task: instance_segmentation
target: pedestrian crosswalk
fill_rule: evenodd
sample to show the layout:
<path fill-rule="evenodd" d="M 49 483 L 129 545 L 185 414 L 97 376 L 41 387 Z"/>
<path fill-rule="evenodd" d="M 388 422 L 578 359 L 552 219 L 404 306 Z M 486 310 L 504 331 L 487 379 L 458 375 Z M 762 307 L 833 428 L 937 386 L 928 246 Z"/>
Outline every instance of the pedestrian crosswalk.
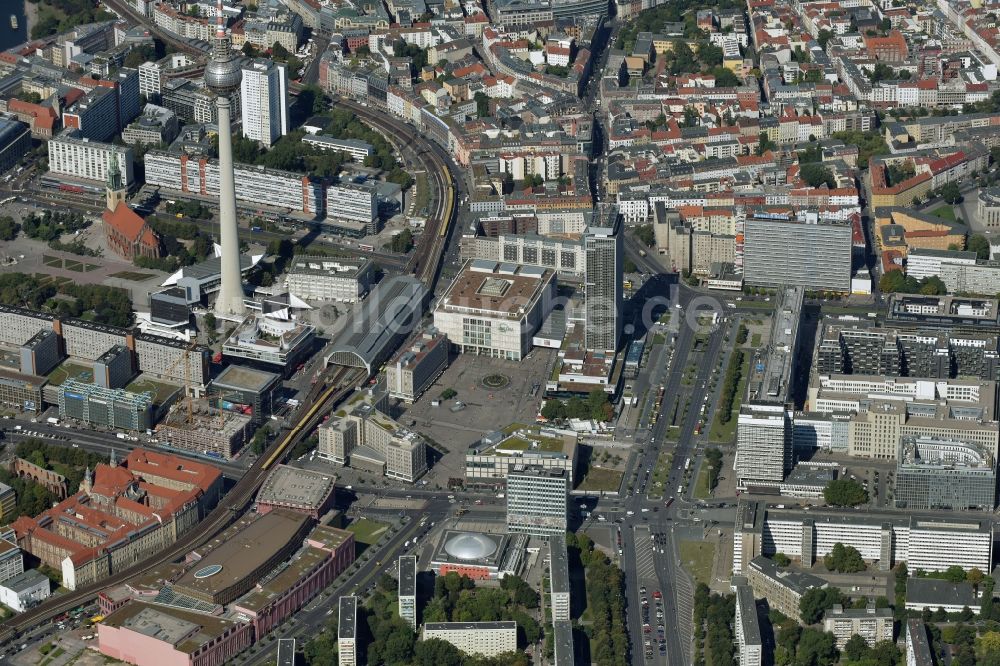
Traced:
<path fill-rule="evenodd" d="M 649 528 L 643 526 L 634 528 L 635 540 L 635 561 L 637 577 L 641 582 L 649 582 L 656 579 L 655 567 Z"/>

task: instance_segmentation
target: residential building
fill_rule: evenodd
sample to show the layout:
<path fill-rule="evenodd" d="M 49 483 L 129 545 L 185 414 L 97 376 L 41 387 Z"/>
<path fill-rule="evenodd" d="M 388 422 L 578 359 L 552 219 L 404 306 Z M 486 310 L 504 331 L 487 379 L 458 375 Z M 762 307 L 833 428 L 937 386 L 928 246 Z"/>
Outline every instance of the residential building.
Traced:
<path fill-rule="evenodd" d="M 339 600 L 338 627 L 338 666 L 358 666 L 357 625 L 357 596 L 341 596 Z"/>
<path fill-rule="evenodd" d="M 398 558 L 398 611 L 400 618 L 407 622 L 412 630 L 416 631 L 417 623 L 416 577 L 417 573 L 417 557 L 413 555 L 405 555 Z"/>
<path fill-rule="evenodd" d="M 550 603 L 553 622 L 570 621 L 571 607 L 571 592 L 567 548 L 564 534 L 553 534 L 548 538 L 549 550 L 549 569 Z"/>
<path fill-rule="evenodd" d="M 20 346 L 20 371 L 26 374 L 40 376 L 48 375 L 62 360 L 59 337 L 57 333 L 50 329 L 42 329 Z"/>
<path fill-rule="evenodd" d="M 65 128 L 78 130 L 82 138 L 94 141 L 109 141 L 119 132 L 117 107 L 118 101 L 116 90 L 108 87 L 98 86 L 89 91 L 81 98 L 63 112 L 62 119 Z"/>
<path fill-rule="evenodd" d="M 898 562 L 906 562 L 909 570 L 942 571 L 953 565 L 987 571 L 992 561 L 993 527 L 990 519 L 977 519 L 963 513 L 916 514 L 864 512 L 813 507 L 809 512 L 766 505 L 762 502 L 739 502 L 734 540 L 734 573 L 744 573 L 750 560 L 758 556 L 781 552 L 793 559 L 800 559 L 804 567 L 811 567 L 818 560 L 831 552 L 836 543 L 855 547 L 866 561 L 875 562 L 879 571 L 890 571 Z"/>
<path fill-rule="evenodd" d="M 298 255 L 291 260 L 285 285 L 289 292 L 307 301 L 337 301 L 349 303 L 359 302 L 368 292 L 373 275 L 374 264 L 370 259 L 362 257 L 316 257 L 305 255 Z"/>
<path fill-rule="evenodd" d="M 326 194 L 326 212 L 327 218 L 350 222 L 356 222 L 364 226 L 365 234 L 371 234 L 378 233 L 377 222 L 379 218 L 377 195 L 375 188 L 361 184 L 345 183 L 328 186 Z"/>
<path fill-rule="evenodd" d="M 164 107 L 151 104 L 146 104 L 141 115 L 125 128 L 122 133 L 122 140 L 129 145 L 157 145 L 171 142 L 179 135 L 179 126 L 176 114 L 172 111 Z"/>
<path fill-rule="evenodd" d="M 735 617 L 734 628 L 738 662 L 739 666 L 763 666 L 763 647 L 754 593 L 746 578 L 742 576 L 733 577 L 733 587 L 735 591 Z"/>
<path fill-rule="evenodd" d="M 238 202 L 258 208 L 262 206 L 308 214 L 317 218 L 322 216 L 325 205 L 322 181 L 299 173 L 276 170 L 251 165 L 235 164 L 236 195 Z M 160 151 L 150 151 L 144 156 L 146 183 L 183 195 L 217 199 L 219 195 L 219 165 L 217 160 Z"/>
<path fill-rule="evenodd" d="M 906 623 L 905 636 L 905 666 L 934 666 L 934 659 L 924 622 L 918 619 L 908 619 Z"/>
<path fill-rule="evenodd" d="M 584 236 L 585 258 L 585 348 L 592 351 L 616 352 L 620 343 L 624 318 L 622 277 L 623 271 L 623 242 L 620 217 L 615 213 L 612 225 L 607 227 L 589 226 Z"/>
<path fill-rule="evenodd" d="M 778 611 L 802 624 L 800 605 L 801 597 L 811 589 L 828 587 L 826 581 L 814 575 L 794 569 L 777 567 L 773 561 L 765 557 L 756 557 L 748 563 L 745 573 L 754 597 L 766 599 L 769 608 Z"/>
<path fill-rule="evenodd" d="M 148 100 L 153 101 L 158 101 L 163 91 L 164 73 L 164 66 L 159 62 L 148 61 L 138 66 L 139 84 L 139 91 L 141 95 L 145 95 Z"/>
<path fill-rule="evenodd" d="M 268 60 L 256 60 L 250 66 L 244 67 L 241 83 L 242 126 L 243 136 L 260 142 L 269 147 L 279 138 L 289 132 L 287 80 L 285 65 Z"/>
<path fill-rule="evenodd" d="M 521 266 L 484 260 L 473 260 L 466 263 L 438 302 L 433 314 L 435 327 L 447 336 L 459 351 L 515 361 L 520 361 L 531 348 L 533 334 L 540 326 L 554 303 L 556 278 L 552 271 L 530 266 Z"/>
<path fill-rule="evenodd" d="M 972 509 L 992 511 L 996 495 L 996 462 L 993 452 L 978 444 L 920 436 L 905 436 L 901 438 L 897 464 L 893 502 L 897 508 L 918 509 L 943 509 L 961 511 Z"/>
<path fill-rule="evenodd" d="M 738 484 L 740 488 L 762 485 L 775 486 L 783 481 L 792 464 L 792 420 L 790 411 L 782 404 L 751 403 L 741 407 L 737 425 L 737 448 L 735 465 Z"/>
<path fill-rule="evenodd" d="M 411 404 L 432 384 L 448 365 L 448 351 L 449 347 L 447 338 L 433 327 L 429 327 L 419 332 L 409 345 L 403 347 L 386 365 L 386 382 L 390 397 L 396 398 Z"/>
<path fill-rule="evenodd" d="M 567 515 L 569 486 L 569 475 L 562 469 L 525 465 L 516 465 L 507 472 L 506 500 L 507 530 L 512 533 L 525 533 L 537 536 L 545 536 L 565 533 L 567 529 Z"/>
<path fill-rule="evenodd" d="M 876 608 L 874 602 L 870 602 L 865 609 L 851 608 L 845 609 L 841 604 L 835 604 L 832 609 L 826 612 L 823 619 L 823 630 L 834 635 L 838 649 L 842 651 L 852 636 L 857 635 L 864 639 L 870 647 L 881 641 L 892 641 L 894 636 L 894 617 L 892 608 Z"/>
<path fill-rule="evenodd" d="M 743 277 L 747 284 L 765 286 L 800 286 L 809 290 L 847 293 L 851 292 L 852 258 L 852 228 L 850 223 L 831 219 L 821 219 L 815 214 L 809 214 L 802 220 L 777 216 L 750 216 L 745 223 L 745 236 L 743 250 Z"/>
<path fill-rule="evenodd" d="M 133 153 L 131 148 L 84 139 L 77 130 L 68 130 L 47 142 L 49 173 L 61 175 L 102 184 L 107 182 L 109 177 L 109 167 L 113 158 L 121 175 L 122 183 L 128 190 L 134 185 L 133 164 Z"/>
<path fill-rule="evenodd" d="M 375 154 L 374 146 L 366 142 L 354 139 L 338 139 L 327 135 L 307 134 L 302 139 L 303 143 L 324 151 L 339 152 L 348 155 L 357 163 L 364 163 L 367 158 Z"/>
<path fill-rule="evenodd" d="M 434 638 L 446 641 L 467 654 L 494 657 L 502 654 L 517 651 L 517 624 L 513 621 L 501 621 L 497 622 L 442 622 L 424 623 L 422 641 Z"/>

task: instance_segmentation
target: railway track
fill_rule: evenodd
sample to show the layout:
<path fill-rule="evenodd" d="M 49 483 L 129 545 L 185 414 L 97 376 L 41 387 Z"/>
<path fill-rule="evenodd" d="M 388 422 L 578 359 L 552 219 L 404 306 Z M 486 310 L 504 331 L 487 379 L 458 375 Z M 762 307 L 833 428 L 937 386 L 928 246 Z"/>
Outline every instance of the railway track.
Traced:
<path fill-rule="evenodd" d="M 319 424 L 325 409 L 344 399 L 361 381 L 363 372 L 356 368 L 340 368 L 316 390 L 319 394 L 313 405 L 300 416 L 295 427 L 257 459 L 242 479 L 226 494 L 221 502 L 192 530 L 155 556 L 102 580 L 70 593 L 53 598 L 4 622 L 0 627 L 0 644 L 6 644 L 15 639 L 26 630 L 51 621 L 54 617 L 90 601 L 102 590 L 125 581 L 134 576 L 157 566 L 175 561 L 207 541 L 234 521 L 250 504 L 271 467 L 282 460 L 292 446 Z"/>

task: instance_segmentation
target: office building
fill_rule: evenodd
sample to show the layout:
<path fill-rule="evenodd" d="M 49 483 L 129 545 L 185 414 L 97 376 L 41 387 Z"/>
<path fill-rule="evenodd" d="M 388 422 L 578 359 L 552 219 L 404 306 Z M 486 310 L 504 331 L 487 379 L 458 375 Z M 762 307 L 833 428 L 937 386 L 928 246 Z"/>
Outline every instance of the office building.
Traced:
<path fill-rule="evenodd" d="M 110 389 L 124 388 L 134 376 L 131 351 L 122 345 L 115 345 L 93 362 L 93 368 L 94 384 L 100 387 Z"/>
<path fill-rule="evenodd" d="M 776 297 L 775 310 L 772 320 L 768 346 L 762 352 L 763 358 L 751 367 L 747 382 L 747 395 L 750 401 L 765 401 L 778 404 L 791 402 L 793 395 L 795 374 L 793 371 L 799 346 L 799 326 L 804 298 L 804 290 L 800 287 L 791 287 L 780 290 Z"/>
<path fill-rule="evenodd" d="M 777 567 L 772 560 L 765 557 L 756 557 L 748 563 L 745 574 L 754 597 L 766 599 L 770 609 L 777 610 L 801 624 L 800 600 L 810 589 L 827 587 L 826 581 L 814 575 L 794 569 Z"/>
<path fill-rule="evenodd" d="M 318 456 L 336 465 L 355 467 L 377 472 L 391 478 L 412 483 L 424 473 L 427 467 L 426 442 L 420 434 L 406 428 L 387 415 L 388 397 L 381 385 L 368 390 L 360 390 L 348 401 L 346 409 L 338 410 L 326 424 L 320 426 L 318 430 L 319 440 L 317 451 Z"/>
<path fill-rule="evenodd" d="M 223 344 L 222 351 L 224 356 L 234 359 L 241 359 L 273 369 L 277 369 L 281 374 L 288 375 L 296 370 L 297 365 L 305 360 L 312 350 L 315 333 L 315 327 L 293 320 L 287 321 L 252 315 L 243 321 Z"/>
<path fill-rule="evenodd" d="M 254 430 L 252 417 L 239 412 L 213 407 L 209 408 L 204 402 L 192 403 L 192 412 L 188 412 L 187 405 L 183 403 L 175 403 L 166 416 L 156 427 L 156 433 L 160 446 L 182 451 L 186 451 L 226 460 L 232 459 L 249 442 Z"/>
<path fill-rule="evenodd" d="M 207 89 L 199 86 L 192 80 L 183 78 L 171 78 L 165 80 L 162 85 L 162 91 L 159 103 L 174 112 L 178 118 L 186 123 L 203 124 L 215 124 L 217 120 L 216 95 Z M 240 110 L 240 92 L 238 87 L 226 96 L 230 99 L 230 106 L 235 110 Z"/>
<path fill-rule="evenodd" d="M 870 602 L 865 609 L 849 608 L 845 609 L 838 603 L 825 613 L 823 620 L 823 631 L 831 633 L 835 636 L 837 648 L 842 651 L 852 636 L 857 635 L 863 638 L 870 647 L 881 641 L 892 641 L 893 637 L 894 621 L 893 610 L 889 608 L 876 608 L 874 602 Z"/>
<path fill-rule="evenodd" d="M 996 487 L 996 461 L 993 452 L 978 444 L 927 437 L 906 436 L 901 438 L 897 464 L 893 501 L 897 508 L 916 509 L 941 509 L 961 511 L 969 509 L 991 511 L 995 505 Z"/>
<path fill-rule="evenodd" d="M 620 218 L 616 214 L 613 225 L 608 227 L 588 227 L 584 236 L 585 258 L 585 348 L 591 351 L 616 352 L 621 339 L 623 324 L 623 243 Z"/>
<path fill-rule="evenodd" d="M 289 129 L 288 110 L 287 76 L 285 66 L 269 60 L 256 60 L 249 66 L 244 66 L 241 84 L 242 126 L 243 136 L 260 142 L 269 147 L 279 138 L 287 134 Z"/>
<path fill-rule="evenodd" d="M 550 606 L 553 622 L 566 621 L 571 620 L 571 592 L 567 549 L 565 534 L 553 534 L 548 538 L 549 551 Z"/>
<path fill-rule="evenodd" d="M 141 115 L 126 127 L 122 133 L 122 141 L 129 145 L 143 144 L 148 145 L 155 145 L 172 142 L 179 135 L 179 125 L 176 113 L 164 107 L 147 103 Z"/>
<path fill-rule="evenodd" d="M 780 286 L 800 286 L 808 290 L 849 293 L 851 289 L 852 263 L 852 227 L 849 222 L 818 218 L 815 213 L 809 213 L 803 221 L 781 216 L 751 216 L 745 221 L 743 252 L 743 277 L 747 284 L 775 287 Z"/>
<path fill-rule="evenodd" d="M 782 404 L 751 403 L 741 407 L 737 425 L 737 448 L 735 465 L 738 485 L 741 489 L 757 486 L 768 486 L 775 487 L 782 482 L 792 465 L 792 420 L 790 411 Z"/>
<path fill-rule="evenodd" d="M 357 627 L 357 596 L 340 596 L 339 601 L 338 628 L 338 666 L 358 666 Z"/>
<path fill-rule="evenodd" d="M 107 388 L 100 385 L 81 382 L 74 379 L 68 379 L 57 388 L 59 415 L 61 419 L 72 419 L 86 424 L 124 430 L 143 432 L 153 427 L 153 395 L 149 392 L 135 393 L 119 388 Z"/>
<path fill-rule="evenodd" d="M 213 466 L 162 453 L 137 448 L 132 450 L 120 466 L 113 455 L 110 464 L 100 464 L 92 472 L 88 470 L 78 492 L 36 517 L 21 516 L 12 525 L 20 545 L 47 565 L 61 571 L 63 587 L 72 590 L 100 581 L 167 547 L 198 523 L 217 502 L 222 492 L 222 473 Z"/>
<path fill-rule="evenodd" d="M 410 344 L 403 347 L 386 365 L 386 384 L 390 397 L 397 398 L 409 404 L 414 402 L 437 378 L 448 365 L 449 347 L 447 338 L 433 327 L 429 327 L 419 332 Z"/>
<path fill-rule="evenodd" d="M 972 518 L 969 514 L 955 513 L 918 514 L 863 512 L 822 508 L 807 511 L 770 507 L 762 502 L 739 502 L 734 539 L 734 573 L 744 573 L 751 558 L 781 552 L 793 559 L 800 559 L 804 568 L 812 567 L 815 562 L 831 552 L 836 542 L 855 547 L 866 561 L 876 563 L 877 570 L 889 572 L 898 562 L 906 562 L 909 570 L 942 571 L 955 564 L 967 570 L 974 567 L 987 572 L 992 561 L 993 529 L 992 520 Z"/>
<path fill-rule="evenodd" d="M 763 647 L 754 593 L 746 578 L 742 576 L 733 577 L 733 587 L 735 591 L 735 620 L 734 624 L 738 663 L 739 666 L 763 666 Z"/>
<path fill-rule="evenodd" d="M 517 623 L 513 621 L 499 621 L 497 622 L 442 622 L 426 623 L 423 628 L 422 641 L 434 638 L 446 641 L 467 654 L 493 657 L 503 654 L 517 651 Z"/>
<path fill-rule="evenodd" d="M 1000 309 L 996 298 L 956 296 L 930 296 L 907 294 L 892 294 L 889 299 L 889 306 L 886 320 L 889 324 L 901 327 L 934 327 L 957 328 L 964 331 L 978 330 L 995 332 L 1000 326 Z"/>
<path fill-rule="evenodd" d="M 42 410 L 42 389 L 46 382 L 45 377 L 24 374 L 0 368 L 0 405 L 9 409 L 26 412 L 37 412 Z"/>
<path fill-rule="evenodd" d="M 102 185 L 108 181 L 109 169 L 112 158 L 116 161 L 122 180 L 122 184 L 129 190 L 134 183 L 133 166 L 133 153 L 131 148 L 86 139 L 76 130 L 67 130 L 50 140 L 47 145 L 48 153 L 48 167 L 51 174 L 67 176 L 73 178 L 91 181 Z"/>
<path fill-rule="evenodd" d="M 527 465 L 516 465 L 507 472 L 506 498 L 507 506 L 506 512 L 507 530 L 511 533 L 526 533 L 535 536 L 545 536 L 565 533 L 567 529 L 567 514 L 569 486 L 569 477 L 566 470 Z"/>
<path fill-rule="evenodd" d="M 290 293 L 307 301 L 336 301 L 350 303 L 357 303 L 367 294 L 370 287 L 373 273 L 373 263 L 370 259 L 362 257 L 318 257 L 299 255 L 292 259 L 287 270 L 286 287 Z"/>
<path fill-rule="evenodd" d="M 15 531 L 6 527 L 0 533 L 0 582 L 6 581 L 20 575 L 25 571 L 24 567 L 22 550 L 18 545 Z"/>
<path fill-rule="evenodd" d="M 977 256 L 975 252 L 956 250 L 941 250 L 930 248 L 914 248 L 908 251 L 906 259 L 906 275 L 917 280 L 922 280 L 927 277 L 940 276 L 943 264 L 954 264 L 975 266 L 977 262 Z"/>
<path fill-rule="evenodd" d="M 10 517 L 14 515 L 16 510 L 16 493 L 12 487 L 4 483 L 0 483 L 0 521 L 9 522 Z M 4 521 L 5 518 L 9 520 Z"/>
<path fill-rule="evenodd" d="M 231 411 L 250 416 L 256 425 L 263 423 L 274 410 L 275 395 L 281 385 L 281 378 L 278 374 L 241 366 L 233 364 L 228 366 L 210 384 L 209 395 L 220 409 Z"/>
<path fill-rule="evenodd" d="M 0 583 L 0 603 L 20 613 L 45 600 L 51 595 L 51 584 L 49 578 L 41 573 L 36 569 L 31 569 Z"/>
<path fill-rule="evenodd" d="M 935 662 L 924 622 L 918 619 L 907 619 L 905 627 L 905 666 L 934 666 Z"/>
<path fill-rule="evenodd" d="M 554 304 L 556 279 L 554 272 L 536 267 L 493 262 L 484 260 L 474 260 L 466 263 L 438 302 L 433 314 L 435 327 L 445 334 L 458 351 L 515 361 L 520 361 L 531 348 L 533 334 L 540 326 Z"/>
<path fill-rule="evenodd" d="M 561 470 L 565 472 L 571 487 L 578 446 L 576 433 L 537 426 L 523 426 L 515 424 L 501 431 L 489 433 L 470 446 L 466 456 L 466 480 L 475 483 L 502 483 L 512 471 L 522 466 L 530 466 L 547 470 Z"/>
<path fill-rule="evenodd" d="M 0 174 L 16 166 L 31 148 L 31 128 L 25 123 L 13 117 L 0 116 Z"/>
<path fill-rule="evenodd" d="M 416 582 L 417 566 L 417 558 L 414 554 L 398 557 L 398 612 L 401 619 L 408 623 L 412 630 L 416 631 L 417 621 Z"/>
<path fill-rule="evenodd" d="M 321 217 L 325 204 L 322 181 L 303 174 L 249 165 L 234 164 L 236 198 L 245 205 L 257 208 L 264 206 Z M 146 182 L 178 194 L 215 198 L 219 197 L 220 171 L 218 160 L 161 151 L 149 151 L 144 157 Z"/>

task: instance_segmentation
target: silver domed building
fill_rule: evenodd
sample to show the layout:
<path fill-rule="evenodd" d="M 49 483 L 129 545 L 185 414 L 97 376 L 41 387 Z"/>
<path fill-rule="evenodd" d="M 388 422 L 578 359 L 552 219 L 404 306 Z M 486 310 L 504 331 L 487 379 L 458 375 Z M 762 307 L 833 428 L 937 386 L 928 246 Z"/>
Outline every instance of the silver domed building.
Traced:
<path fill-rule="evenodd" d="M 222 4 L 220 0 L 217 4 L 217 29 L 211 57 L 205 67 L 205 83 L 216 95 L 219 140 L 220 202 L 221 285 L 215 305 L 215 314 L 229 319 L 245 315 L 244 296 L 240 273 L 238 232 L 236 211 L 230 104 L 230 95 L 241 86 L 242 73 L 240 60 L 232 50 L 230 40 L 226 32 Z"/>
<path fill-rule="evenodd" d="M 453 530 L 447 530 L 437 544 L 431 559 L 431 568 L 438 576 L 453 572 L 479 580 L 500 579 L 507 575 L 520 573 L 529 538 L 523 534 L 499 534 Z"/>
<path fill-rule="evenodd" d="M 495 541 L 485 534 L 469 533 L 459 533 L 448 540 L 445 545 L 445 551 L 454 558 L 468 561 L 485 559 L 494 554 L 498 547 Z"/>

